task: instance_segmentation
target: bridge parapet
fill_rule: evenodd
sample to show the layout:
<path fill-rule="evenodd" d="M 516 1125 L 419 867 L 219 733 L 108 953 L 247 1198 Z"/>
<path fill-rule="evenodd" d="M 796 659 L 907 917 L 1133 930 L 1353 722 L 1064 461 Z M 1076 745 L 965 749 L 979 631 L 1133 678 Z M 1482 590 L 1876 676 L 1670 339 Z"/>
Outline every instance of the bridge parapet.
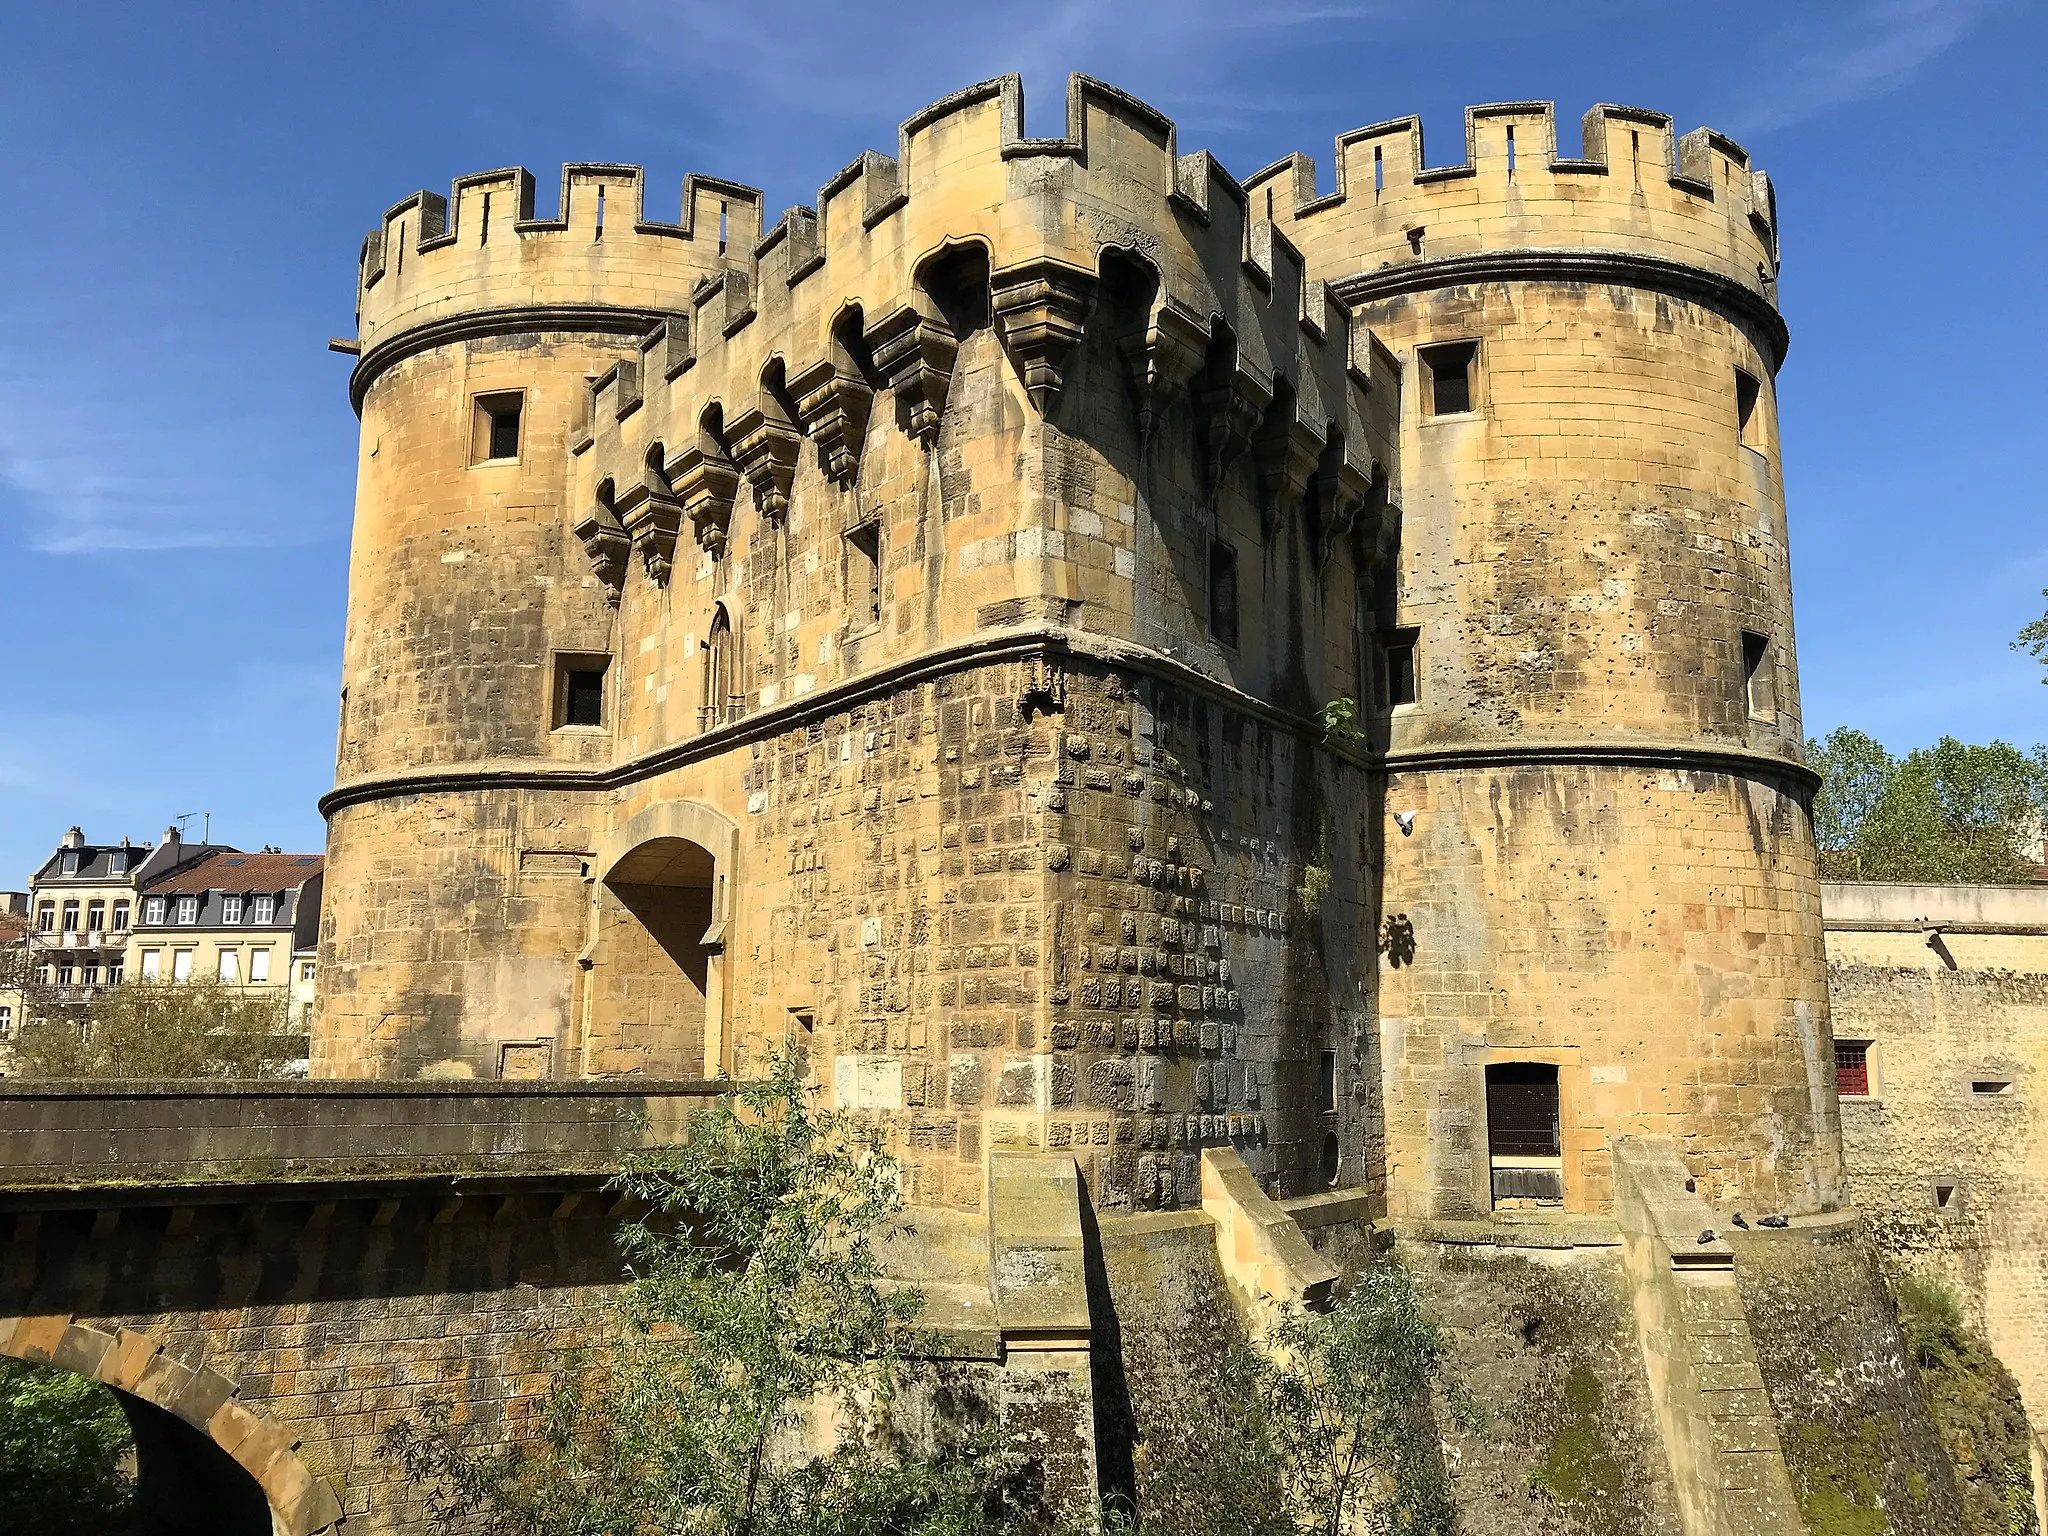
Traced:
<path fill-rule="evenodd" d="M 708 1081 L 589 1080 L 569 1082 L 45 1082 L 0 1084 L 0 1192 L 34 1190 L 178 1187 L 437 1179 L 457 1177 L 600 1175 L 615 1171 L 623 1155 L 678 1137 L 691 1111 L 708 1105 L 731 1085 Z"/>

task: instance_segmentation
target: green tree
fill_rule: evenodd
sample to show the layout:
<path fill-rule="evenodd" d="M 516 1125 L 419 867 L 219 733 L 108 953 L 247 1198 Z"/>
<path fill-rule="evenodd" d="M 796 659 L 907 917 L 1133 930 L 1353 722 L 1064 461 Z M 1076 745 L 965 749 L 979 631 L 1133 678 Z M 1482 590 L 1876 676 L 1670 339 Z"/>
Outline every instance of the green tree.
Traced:
<path fill-rule="evenodd" d="M 899 1170 L 870 1129 L 844 1114 L 816 1110 L 793 1057 L 780 1056 L 765 1081 L 738 1088 L 715 1109 L 697 1112 L 681 1145 L 633 1158 L 618 1184 L 650 1207 L 621 1237 L 631 1276 L 616 1305 L 617 1344 L 590 1352 L 559 1374 L 530 1437 L 501 1446 L 445 1406 L 390 1433 L 385 1449 L 435 1490 L 433 1515 L 449 1528 L 501 1536 L 959 1536 L 993 1529 L 1008 1464 L 971 1413 L 951 1441 L 913 1447 L 892 1413 L 913 1369 L 906 1358 L 918 1296 L 884 1288 L 872 1239 L 898 1207 Z M 807 1443 L 829 1403 L 829 1449 Z"/>
<path fill-rule="evenodd" d="M 1408 1272 L 1390 1263 L 1364 1270 L 1327 1313 L 1290 1308 L 1272 1328 L 1264 1396 L 1266 1421 L 1282 1472 L 1294 1528 L 1305 1536 L 1447 1536 L 1456 1530 L 1456 1517 L 1432 1415 L 1435 1403 L 1463 1426 L 1477 1423 L 1477 1410 L 1449 1370 L 1449 1339 L 1427 1310 Z"/>
<path fill-rule="evenodd" d="M 1897 772 L 1897 762 L 1879 742 L 1861 731 L 1840 727 L 1823 741 L 1807 741 L 1808 762 L 1823 778 L 1813 804 L 1813 829 L 1824 879 L 1859 879 L 1858 837 Z"/>
<path fill-rule="evenodd" d="M 1824 779 L 1814 803 L 1814 827 L 1823 876 L 1832 879 L 2011 884 L 2031 879 L 2048 804 L 2048 748 L 2037 747 L 2031 755 L 2003 741 L 1974 746 L 1949 737 L 1897 760 L 1863 732 L 1843 729 L 1808 745 L 1809 760 Z"/>
<path fill-rule="evenodd" d="M 209 981 L 171 982 L 137 980 L 102 991 L 84 1011 L 39 1010 L 19 1030 L 15 1054 L 15 1074 L 24 1078 L 111 1079 L 263 1078 L 282 1076 L 291 1063 L 304 1055 L 304 1040 L 288 1028 L 288 999 L 284 989 L 244 989 Z"/>
<path fill-rule="evenodd" d="M 2023 626 L 2013 644 L 2013 649 L 2027 651 L 2048 669 L 2048 612 L 2044 612 L 2043 616 Z M 2048 600 L 2048 589 L 2043 589 L 2042 597 Z M 2048 686 L 2048 673 L 2040 680 Z"/>
<path fill-rule="evenodd" d="M 113 1536 L 130 1528 L 134 1483 L 124 1464 L 133 1444 L 126 1418 L 110 1389 L 71 1373 L 0 1357 L 0 1531 L 41 1533 L 45 1536 Z"/>

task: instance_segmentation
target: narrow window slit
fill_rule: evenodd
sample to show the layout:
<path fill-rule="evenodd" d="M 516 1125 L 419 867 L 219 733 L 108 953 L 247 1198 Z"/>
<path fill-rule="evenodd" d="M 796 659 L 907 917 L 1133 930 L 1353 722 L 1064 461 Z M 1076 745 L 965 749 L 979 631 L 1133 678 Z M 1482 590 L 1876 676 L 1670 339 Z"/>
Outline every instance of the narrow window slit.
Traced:
<path fill-rule="evenodd" d="M 481 216 L 480 244 L 487 243 L 489 237 L 492 194 L 486 193 L 483 198 Z"/>
<path fill-rule="evenodd" d="M 1508 174 L 1511 178 L 1515 174 L 1517 163 L 1517 156 L 1515 130 L 1514 125 L 1509 125 L 1506 129 L 1506 149 Z"/>

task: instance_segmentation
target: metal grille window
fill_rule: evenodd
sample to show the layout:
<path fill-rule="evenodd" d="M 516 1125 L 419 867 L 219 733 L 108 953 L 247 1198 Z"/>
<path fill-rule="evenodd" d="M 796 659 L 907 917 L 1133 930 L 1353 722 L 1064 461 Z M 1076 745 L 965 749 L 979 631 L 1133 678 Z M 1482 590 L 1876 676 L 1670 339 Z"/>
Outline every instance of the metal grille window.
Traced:
<path fill-rule="evenodd" d="M 1834 1044 L 1836 1081 L 1839 1095 L 1845 1097 L 1870 1097 L 1870 1083 L 1868 1057 L 1868 1042 L 1837 1039 Z"/>

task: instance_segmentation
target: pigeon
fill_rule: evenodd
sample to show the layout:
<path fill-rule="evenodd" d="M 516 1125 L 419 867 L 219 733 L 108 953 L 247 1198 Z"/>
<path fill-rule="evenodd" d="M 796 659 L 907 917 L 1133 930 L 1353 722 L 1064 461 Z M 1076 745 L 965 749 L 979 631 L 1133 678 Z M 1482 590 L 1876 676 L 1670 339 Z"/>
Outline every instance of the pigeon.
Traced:
<path fill-rule="evenodd" d="M 1418 813 L 1414 811 L 1394 811 L 1393 817 L 1404 836 L 1412 835 L 1413 827 Z"/>
<path fill-rule="evenodd" d="M 1717 1233 L 1711 1228 L 1702 1230 L 1697 1241 L 1701 1244 L 1706 1244 L 1716 1241 Z"/>
<path fill-rule="evenodd" d="M 1750 1226 L 1740 1211 L 1733 1214 L 1732 1221 L 1734 1226 L 1741 1229 L 1747 1230 Z"/>
<path fill-rule="evenodd" d="M 1759 1225 L 1769 1228 L 1787 1228 L 1790 1224 L 1788 1216 L 1781 1214 L 1774 1214 L 1761 1217 Z"/>

